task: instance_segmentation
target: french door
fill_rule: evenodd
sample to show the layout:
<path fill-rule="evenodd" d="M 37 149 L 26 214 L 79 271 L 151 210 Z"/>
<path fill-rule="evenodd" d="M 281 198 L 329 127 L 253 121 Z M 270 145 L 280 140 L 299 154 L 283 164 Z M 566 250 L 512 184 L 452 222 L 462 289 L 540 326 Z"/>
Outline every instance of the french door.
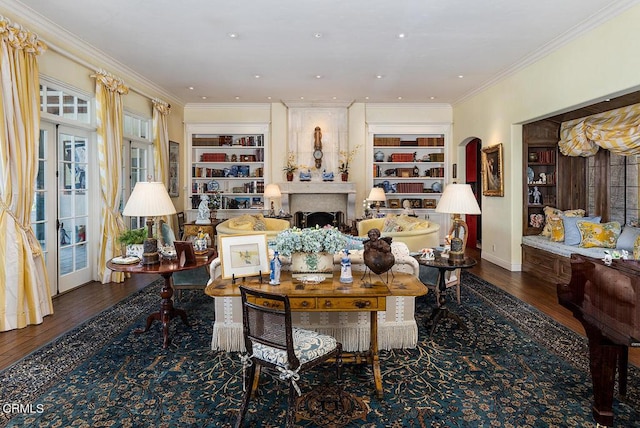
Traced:
<path fill-rule="evenodd" d="M 93 241 L 92 230 L 96 228 L 90 222 L 90 173 L 91 145 L 88 131 L 41 122 L 39 149 L 39 168 L 34 207 L 32 211 L 32 219 L 34 230 L 43 248 L 53 296 L 86 283 L 92 280 Z"/>

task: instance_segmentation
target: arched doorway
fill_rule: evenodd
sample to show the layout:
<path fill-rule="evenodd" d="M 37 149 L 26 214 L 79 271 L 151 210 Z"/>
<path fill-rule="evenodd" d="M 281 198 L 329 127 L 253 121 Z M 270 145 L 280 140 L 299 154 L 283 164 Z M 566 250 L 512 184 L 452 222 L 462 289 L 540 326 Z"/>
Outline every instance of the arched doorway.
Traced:
<path fill-rule="evenodd" d="M 471 138 L 465 143 L 463 143 L 465 152 L 464 159 L 465 183 L 470 185 L 481 209 L 482 205 L 481 190 L 482 186 L 481 169 L 481 148 L 482 144 L 480 138 Z M 466 215 L 466 221 L 468 228 L 467 248 L 481 248 L 482 229 L 481 226 L 481 215 Z"/>

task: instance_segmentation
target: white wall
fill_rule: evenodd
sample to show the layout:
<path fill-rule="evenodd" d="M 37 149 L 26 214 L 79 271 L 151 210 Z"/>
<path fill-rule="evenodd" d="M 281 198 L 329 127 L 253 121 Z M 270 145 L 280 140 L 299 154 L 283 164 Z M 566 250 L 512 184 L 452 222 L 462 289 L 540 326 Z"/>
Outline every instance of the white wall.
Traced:
<path fill-rule="evenodd" d="M 482 197 L 482 257 L 511 270 L 520 270 L 521 261 L 522 209 L 522 132 L 520 124 L 593 103 L 612 96 L 637 90 L 640 86 L 640 38 L 636 36 L 640 14 L 640 6 L 636 6 L 507 78 L 472 97 L 454 105 L 453 145 L 457 146 L 470 137 L 480 138 L 484 147 L 500 143 L 504 144 L 505 197 Z M 457 162 L 456 157 L 464 156 L 461 149 L 456 149 L 450 162 Z"/>

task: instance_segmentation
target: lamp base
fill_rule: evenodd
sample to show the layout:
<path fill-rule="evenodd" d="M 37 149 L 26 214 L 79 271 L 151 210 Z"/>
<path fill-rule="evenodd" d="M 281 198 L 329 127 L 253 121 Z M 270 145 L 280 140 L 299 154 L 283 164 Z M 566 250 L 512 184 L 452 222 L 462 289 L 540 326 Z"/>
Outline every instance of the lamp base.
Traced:
<path fill-rule="evenodd" d="M 153 238 L 146 238 L 144 242 L 142 259 L 141 264 L 144 265 L 150 265 L 159 263 L 160 261 L 157 245 L 157 239 Z"/>
<path fill-rule="evenodd" d="M 449 261 L 455 265 L 457 263 L 461 263 L 463 262 L 465 258 L 464 251 L 459 252 L 457 251 L 449 251 Z"/>

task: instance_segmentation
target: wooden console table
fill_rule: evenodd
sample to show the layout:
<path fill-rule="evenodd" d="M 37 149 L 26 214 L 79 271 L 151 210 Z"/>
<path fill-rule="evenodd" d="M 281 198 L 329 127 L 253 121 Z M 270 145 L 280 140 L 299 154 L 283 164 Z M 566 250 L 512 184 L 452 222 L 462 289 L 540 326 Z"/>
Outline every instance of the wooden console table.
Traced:
<path fill-rule="evenodd" d="M 185 325 L 189 326 L 185 310 L 174 308 L 172 297 L 174 291 L 172 285 L 172 276 L 174 272 L 189 270 L 210 264 L 215 255 L 215 251 L 209 250 L 206 257 L 197 257 L 195 263 L 182 266 L 176 261 L 163 261 L 152 265 L 132 264 L 121 264 L 113 263 L 113 259 L 108 261 L 106 265 L 110 270 L 139 274 L 160 274 L 164 279 L 164 284 L 160 294 L 161 300 L 160 310 L 149 315 L 147 319 L 145 328 L 136 330 L 136 333 L 148 332 L 154 320 L 161 320 L 163 327 L 163 348 L 167 348 L 170 344 L 170 340 L 168 332 L 169 323 L 175 316 L 180 316 Z"/>
<path fill-rule="evenodd" d="M 207 286 L 204 293 L 212 297 L 235 297 L 240 296 L 239 286 L 242 285 L 260 290 L 289 295 L 292 311 L 311 312 L 370 312 L 370 343 L 369 350 L 363 355 L 359 353 L 344 353 L 342 357 L 343 361 L 349 363 L 359 363 L 366 362 L 372 365 L 376 394 L 381 398 L 383 394 L 382 379 L 379 362 L 377 312 L 386 310 L 386 296 L 419 296 L 427 294 L 427 288 L 418 278 L 410 274 L 396 272 L 388 285 L 372 276 L 375 281 L 366 283 L 371 285 L 366 287 L 364 281 L 355 278 L 352 284 L 339 283 L 339 275 L 334 275 L 333 280 L 328 280 L 316 285 L 306 285 L 292 280 L 290 272 L 282 271 L 280 285 L 268 285 L 268 278 L 263 278 L 262 282 L 257 278 L 248 278 L 244 281 L 236 280 L 236 284 L 232 284 L 231 279 L 218 278 Z"/>

